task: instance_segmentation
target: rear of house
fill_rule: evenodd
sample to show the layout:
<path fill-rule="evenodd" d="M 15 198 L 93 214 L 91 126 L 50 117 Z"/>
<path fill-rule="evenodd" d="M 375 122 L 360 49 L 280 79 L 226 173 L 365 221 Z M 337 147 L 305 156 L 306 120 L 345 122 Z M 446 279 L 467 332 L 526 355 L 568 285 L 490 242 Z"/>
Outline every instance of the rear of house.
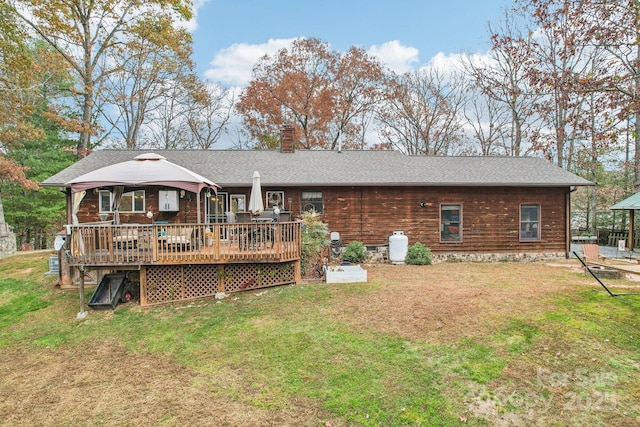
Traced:
<path fill-rule="evenodd" d="M 168 188 L 130 188 L 125 194 L 126 203 L 119 213 L 123 223 L 146 223 L 150 211 L 153 221 L 186 224 L 196 222 L 197 212 L 202 212 L 206 223 L 223 224 L 228 221 L 227 211 L 240 212 L 247 210 L 253 171 L 260 171 L 265 207 L 277 206 L 295 218 L 303 211 L 312 209 L 319 213 L 331 232 L 338 232 L 344 245 L 356 240 L 370 247 L 385 246 L 394 231 L 402 230 L 411 243 L 420 242 L 431 248 L 435 255 L 497 257 L 542 254 L 566 255 L 570 249 L 570 198 L 573 188 L 591 183 L 542 159 L 521 157 L 465 157 L 407 156 L 395 151 L 225 150 L 167 150 L 157 152 L 171 161 L 188 168 L 220 185 L 217 194 L 207 193 L 197 207 L 196 196 L 180 193 L 173 210 L 161 210 L 161 200 Z M 65 186 L 65 182 L 89 170 L 133 158 L 139 152 L 123 150 L 103 150 L 94 153 L 46 181 L 45 185 Z M 87 193 L 78 214 L 81 223 L 94 221 L 110 213 L 110 190 L 106 188 Z"/>

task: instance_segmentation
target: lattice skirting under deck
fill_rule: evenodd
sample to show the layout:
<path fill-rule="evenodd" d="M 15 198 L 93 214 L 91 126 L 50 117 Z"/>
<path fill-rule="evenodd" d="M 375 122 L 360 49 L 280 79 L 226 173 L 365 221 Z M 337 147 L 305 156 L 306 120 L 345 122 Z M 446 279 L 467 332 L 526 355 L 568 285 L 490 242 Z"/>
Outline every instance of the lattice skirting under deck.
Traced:
<path fill-rule="evenodd" d="M 282 263 L 206 265 L 174 265 L 152 266 L 143 267 L 141 271 L 141 305 L 150 305 L 190 300 L 200 298 L 211 297 L 220 292 L 229 293 L 280 285 L 295 283 L 297 264 L 293 262 Z"/>

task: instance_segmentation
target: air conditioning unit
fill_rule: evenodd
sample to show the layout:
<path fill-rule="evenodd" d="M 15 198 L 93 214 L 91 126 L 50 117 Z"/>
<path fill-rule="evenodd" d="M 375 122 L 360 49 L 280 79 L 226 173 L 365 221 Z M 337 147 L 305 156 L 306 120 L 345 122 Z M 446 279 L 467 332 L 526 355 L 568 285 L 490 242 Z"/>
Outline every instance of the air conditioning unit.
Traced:
<path fill-rule="evenodd" d="M 164 212 L 175 212 L 179 211 L 179 195 L 177 190 L 160 190 L 159 193 L 159 211 Z"/>

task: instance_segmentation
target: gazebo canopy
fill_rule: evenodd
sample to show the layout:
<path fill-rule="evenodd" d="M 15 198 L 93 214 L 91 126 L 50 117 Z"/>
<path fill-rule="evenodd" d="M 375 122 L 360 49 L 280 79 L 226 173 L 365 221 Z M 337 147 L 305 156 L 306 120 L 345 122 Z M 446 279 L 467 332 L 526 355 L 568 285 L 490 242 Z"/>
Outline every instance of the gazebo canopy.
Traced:
<path fill-rule="evenodd" d="M 631 210 L 640 209 L 640 193 L 637 193 L 617 203 L 610 207 L 611 210 Z"/>
<path fill-rule="evenodd" d="M 67 182 L 73 193 L 94 188 L 119 186 L 132 187 L 155 185 L 177 188 L 196 193 L 205 188 L 210 188 L 216 192 L 219 186 L 208 179 L 188 169 L 174 163 L 167 161 L 165 157 L 154 153 L 145 153 L 137 156 L 132 160 L 103 167 L 84 174 Z"/>

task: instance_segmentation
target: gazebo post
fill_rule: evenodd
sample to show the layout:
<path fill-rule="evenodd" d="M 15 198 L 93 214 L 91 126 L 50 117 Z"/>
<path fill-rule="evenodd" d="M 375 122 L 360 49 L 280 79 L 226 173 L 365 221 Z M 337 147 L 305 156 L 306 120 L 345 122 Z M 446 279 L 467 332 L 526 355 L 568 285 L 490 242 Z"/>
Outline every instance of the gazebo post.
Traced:
<path fill-rule="evenodd" d="M 629 251 L 633 251 L 634 249 L 634 218 L 635 210 L 630 208 L 629 213 L 629 242 L 628 248 L 629 246 Z"/>
<path fill-rule="evenodd" d="M 200 191 L 198 191 L 197 194 L 197 223 L 200 224 L 201 222 L 201 202 Z"/>

